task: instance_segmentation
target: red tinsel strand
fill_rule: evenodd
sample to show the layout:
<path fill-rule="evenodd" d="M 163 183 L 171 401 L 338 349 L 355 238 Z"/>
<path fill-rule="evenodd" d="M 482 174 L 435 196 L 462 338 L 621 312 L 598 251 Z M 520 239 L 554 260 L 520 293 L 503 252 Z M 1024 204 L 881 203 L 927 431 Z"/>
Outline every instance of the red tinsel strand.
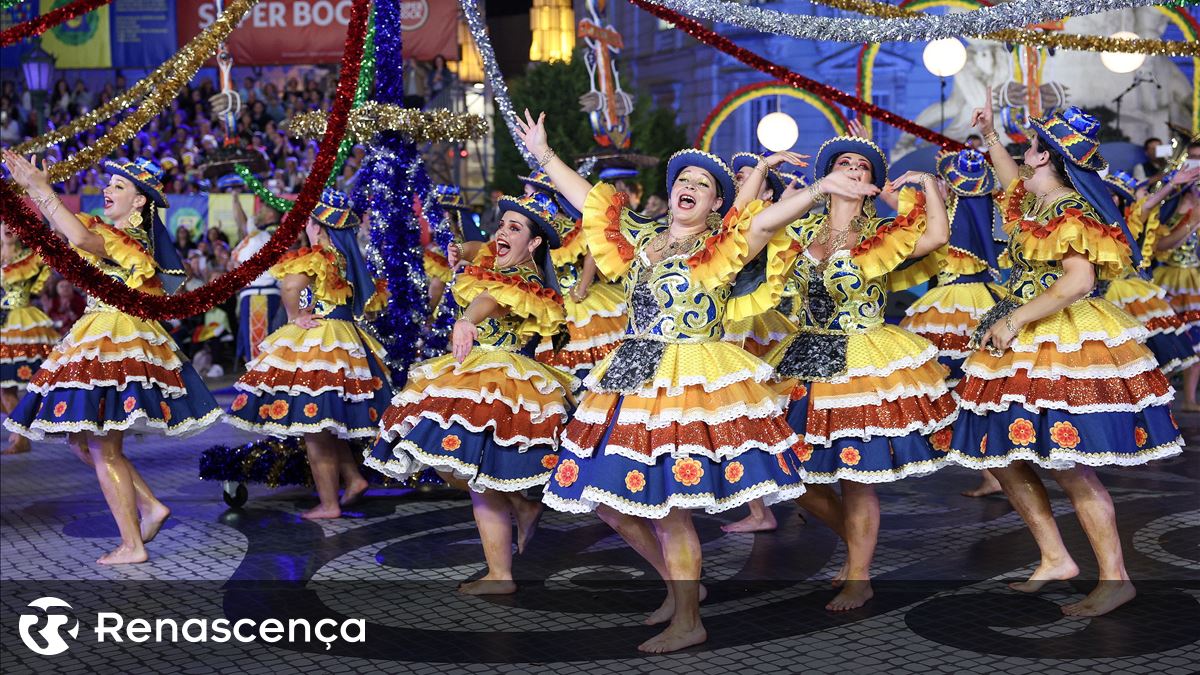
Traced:
<path fill-rule="evenodd" d="M 15 186 L 6 181 L 0 189 L 0 210 L 19 238 L 69 281 L 89 294 L 132 315 L 151 320 L 176 319 L 201 314 L 224 301 L 266 271 L 287 251 L 302 229 L 317 201 L 332 170 L 339 144 L 345 132 L 361 62 L 367 26 L 369 0 L 355 0 L 334 104 L 312 171 L 302 187 L 294 208 L 287 214 L 268 243 L 247 261 L 200 288 L 173 296 L 151 295 L 128 287 L 86 262 L 65 242 L 57 237 L 23 201 Z"/>
<path fill-rule="evenodd" d="M 698 22 L 672 10 L 640 0 L 629 0 L 632 4 L 657 17 L 671 23 L 692 37 L 733 57 L 751 67 L 761 71 L 794 87 L 809 91 L 829 101 L 839 103 L 860 113 L 865 114 L 951 151 L 957 151 L 967 148 L 964 144 L 925 127 L 918 125 L 903 117 L 834 88 L 803 76 L 789 70 L 737 45 L 732 41 L 709 30 Z"/>
<path fill-rule="evenodd" d="M 12 26 L 0 33 L 0 47 L 7 47 L 19 41 L 38 36 L 59 25 L 109 4 L 113 0 L 77 0 L 72 3 L 49 12 L 29 21 Z"/>

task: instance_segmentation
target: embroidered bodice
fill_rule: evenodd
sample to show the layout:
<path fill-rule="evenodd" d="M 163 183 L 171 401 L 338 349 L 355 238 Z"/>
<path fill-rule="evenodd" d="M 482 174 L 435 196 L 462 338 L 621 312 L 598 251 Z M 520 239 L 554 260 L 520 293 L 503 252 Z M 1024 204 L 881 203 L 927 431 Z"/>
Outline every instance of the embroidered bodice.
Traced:
<path fill-rule="evenodd" d="M 14 261 L 4 266 L 0 273 L 0 309 L 11 310 L 28 306 L 32 297 L 40 292 L 49 278 L 51 269 L 43 263 L 40 257 L 32 251 L 26 251 Z"/>
<path fill-rule="evenodd" d="M 562 326 L 565 319 L 561 296 L 552 289 L 546 287 L 537 269 L 530 264 L 491 270 L 471 264 L 456 276 L 453 288 L 454 297 L 460 308 L 465 309 L 476 297 L 485 292 L 507 311 L 499 317 L 488 316 L 477 323 L 476 345 L 516 352 L 523 349 L 537 336 L 552 337 Z"/>

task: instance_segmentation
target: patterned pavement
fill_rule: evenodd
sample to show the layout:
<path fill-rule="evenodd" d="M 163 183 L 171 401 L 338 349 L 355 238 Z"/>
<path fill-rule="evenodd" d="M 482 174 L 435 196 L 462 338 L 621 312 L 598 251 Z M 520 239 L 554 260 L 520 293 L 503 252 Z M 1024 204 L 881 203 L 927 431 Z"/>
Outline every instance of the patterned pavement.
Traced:
<path fill-rule="evenodd" d="M 657 632 L 640 621 L 662 598 L 652 572 L 596 517 L 547 513 L 534 543 L 514 564 L 521 588 L 513 597 L 473 598 L 454 593 L 457 582 L 484 573 L 483 558 L 466 499 L 429 500 L 405 490 L 379 490 L 341 521 L 314 523 L 296 517 L 316 502 L 307 490 L 250 487 L 250 501 L 239 511 L 225 507 L 220 485 L 196 480 L 198 454 L 209 445 L 254 440 L 223 424 L 185 441 L 148 436 L 127 443 L 128 454 L 175 515 L 151 547 L 151 562 L 107 569 L 93 561 L 116 544 L 116 531 L 91 472 L 59 442 L 39 443 L 29 455 L 0 458 L 0 646 L 0 672 L 205 672 L 608 673 L 955 672 L 1193 673 L 1200 656 L 1200 415 L 1179 416 L 1192 448 L 1178 458 L 1141 468 L 1104 470 L 1101 474 L 1116 502 L 1129 570 L 1139 587 L 1139 598 L 1111 616 L 1088 620 L 1063 619 L 1056 605 L 1078 599 L 1094 585 L 1095 563 L 1067 499 L 1050 483 L 1062 533 L 1082 569 L 1079 580 L 1030 596 L 1008 590 L 1002 581 L 1025 577 L 1038 561 L 1034 543 L 1005 499 L 958 496 L 977 481 L 972 472 L 954 469 L 880 488 L 883 520 L 875 568 L 877 597 L 864 608 L 840 616 L 824 612 L 829 578 L 844 559 L 845 549 L 825 526 L 801 519 L 791 504 L 774 508 L 781 527 L 774 533 L 728 535 L 718 527 L 742 513 L 695 518 L 705 551 L 704 581 L 711 594 L 701 609 L 711 639 L 701 646 L 673 655 L 643 656 L 633 647 Z M 96 611 L 118 611 L 125 617 L 230 619 L 362 619 L 366 641 L 130 643 L 96 642 L 92 631 Z M 21 644 L 17 620 L 34 598 L 51 595 L 69 602 L 82 627 L 67 653 L 40 657 Z"/>

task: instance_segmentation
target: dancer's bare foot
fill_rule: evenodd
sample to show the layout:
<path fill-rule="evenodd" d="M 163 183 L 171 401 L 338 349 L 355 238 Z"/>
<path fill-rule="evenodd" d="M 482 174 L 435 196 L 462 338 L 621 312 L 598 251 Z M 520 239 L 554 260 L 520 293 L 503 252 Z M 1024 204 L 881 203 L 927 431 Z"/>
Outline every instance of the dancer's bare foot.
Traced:
<path fill-rule="evenodd" d="M 171 515 L 171 510 L 165 505 L 160 502 L 141 516 L 140 528 L 142 540 L 144 544 L 150 543 L 158 534 L 162 526 Z"/>
<path fill-rule="evenodd" d="M 132 546 L 122 545 L 116 549 L 100 557 L 96 563 L 103 565 L 134 564 L 143 563 L 148 560 L 148 555 L 143 545 Z"/>
<path fill-rule="evenodd" d="M 679 628 L 674 625 L 669 626 L 663 632 L 638 646 L 638 650 L 647 653 L 667 653 L 676 651 L 700 644 L 706 641 L 707 634 L 702 624 L 697 622 L 695 626 L 690 628 Z"/>
<path fill-rule="evenodd" d="M 30 442 L 27 438 L 13 433 L 9 445 L 0 451 L 0 455 L 11 455 L 27 453 L 31 450 Z"/>
<path fill-rule="evenodd" d="M 848 567 L 847 563 L 843 563 L 833 579 L 831 579 L 831 586 L 835 588 L 841 588 L 844 584 L 847 578 L 848 572 Z"/>
<path fill-rule="evenodd" d="M 1010 583 L 1008 588 L 1025 593 L 1033 593 L 1038 591 L 1047 584 L 1054 581 L 1063 581 L 1068 580 L 1079 574 L 1078 566 L 1069 557 L 1061 561 L 1055 562 L 1043 561 L 1027 581 Z"/>
<path fill-rule="evenodd" d="M 340 507 L 346 507 L 351 506 L 359 502 L 369 487 L 368 483 L 364 478 L 347 485 L 339 502 Z"/>
<path fill-rule="evenodd" d="M 721 530 L 727 533 L 741 533 L 764 532 L 774 531 L 777 527 L 777 521 L 772 511 L 768 507 L 762 510 L 761 516 L 757 515 L 752 511 L 748 516 L 738 521 L 721 526 Z"/>
<path fill-rule="evenodd" d="M 984 470 L 982 473 L 982 480 L 979 486 L 971 490 L 960 492 L 964 496 L 977 498 L 1002 492 L 1002 488 L 997 479 L 992 475 L 990 471 Z"/>
<path fill-rule="evenodd" d="M 1130 580 L 1121 581 L 1100 581 L 1094 590 L 1080 602 L 1065 605 L 1061 608 L 1064 615 L 1076 617 L 1093 617 L 1103 615 L 1134 599 L 1137 592 Z"/>
<path fill-rule="evenodd" d="M 1200 412 L 1200 403 L 1196 402 L 1188 402 L 1184 401 L 1180 406 L 1180 410 L 1186 412 Z"/>
<path fill-rule="evenodd" d="M 516 593 L 517 588 L 515 582 L 511 579 L 495 579 L 486 577 L 470 582 L 463 582 L 457 589 L 459 593 L 470 595 L 504 595 Z"/>
<path fill-rule="evenodd" d="M 675 600 L 673 592 L 669 591 L 662 605 L 648 616 L 644 621 L 644 625 L 657 625 L 668 622 L 673 618 L 675 611 Z M 707 588 L 701 583 L 698 589 L 698 601 L 702 603 L 708 596 Z"/>
<path fill-rule="evenodd" d="M 336 506 L 332 507 L 327 507 L 319 505 L 310 510 L 301 513 L 300 518 L 311 520 L 328 519 L 333 519 L 340 518 L 342 514 L 340 507 Z"/>
<path fill-rule="evenodd" d="M 544 507 L 542 503 L 521 498 L 517 503 L 515 513 L 517 532 L 517 554 L 522 554 L 536 532 L 538 523 L 544 511 Z"/>
<path fill-rule="evenodd" d="M 847 611 L 861 607 L 874 596 L 873 591 L 869 580 L 846 580 L 840 593 L 826 605 L 825 610 L 837 612 Z"/>

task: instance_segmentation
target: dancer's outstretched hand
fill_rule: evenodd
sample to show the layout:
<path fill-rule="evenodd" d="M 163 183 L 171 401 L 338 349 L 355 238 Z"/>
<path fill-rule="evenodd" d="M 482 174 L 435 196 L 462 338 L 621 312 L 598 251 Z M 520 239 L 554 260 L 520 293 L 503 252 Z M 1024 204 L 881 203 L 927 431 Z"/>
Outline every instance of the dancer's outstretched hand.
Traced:
<path fill-rule="evenodd" d="M 971 126 L 975 128 L 985 135 L 994 131 L 994 117 L 992 88 L 989 85 L 986 89 L 986 100 L 983 106 L 974 110 L 971 119 Z"/>
<path fill-rule="evenodd" d="M 527 108 L 524 112 L 524 120 L 520 115 L 516 115 L 517 134 L 530 152 L 536 157 L 542 156 L 548 149 L 547 135 L 544 124 L 545 112 L 540 113 L 535 120 Z"/>
<path fill-rule="evenodd" d="M 471 322 L 464 319 L 460 319 L 453 325 L 452 338 L 452 353 L 457 363 L 462 363 L 465 359 L 473 347 L 478 331 L 477 327 Z"/>
<path fill-rule="evenodd" d="M 820 179 L 820 189 L 827 194 L 851 198 L 875 196 L 880 193 L 880 189 L 872 183 L 857 180 L 843 173 L 833 172 Z"/>
<path fill-rule="evenodd" d="M 33 189 L 40 189 L 44 192 L 49 190 L 50 184 L 47 172 L 48 164 L 43 160 L 39 168 L 36 158 L 32 156 L 27 160 L 9 149 L 4 149 L 3 154 L 3 161 L 13 177 L 14 182 L 27 192 Z"/>

